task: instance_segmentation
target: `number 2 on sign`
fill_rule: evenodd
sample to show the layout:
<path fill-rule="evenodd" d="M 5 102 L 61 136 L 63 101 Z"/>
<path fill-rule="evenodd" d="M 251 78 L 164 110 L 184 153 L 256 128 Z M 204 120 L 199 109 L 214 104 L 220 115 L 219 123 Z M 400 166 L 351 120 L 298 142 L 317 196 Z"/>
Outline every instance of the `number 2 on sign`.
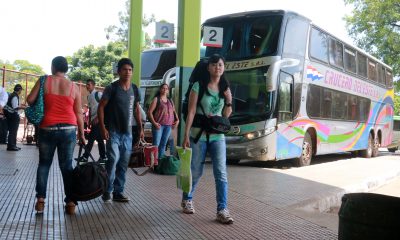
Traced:
<path fill-rule="evenodd" d="M 205 46 L 212 47 L 216 47 L 220 48 L 222 47 L 223 37 L 223 28 L 215 27 L 211 27 L 205 26 L 203 30 L 204 35 L 203 44 Z"/>

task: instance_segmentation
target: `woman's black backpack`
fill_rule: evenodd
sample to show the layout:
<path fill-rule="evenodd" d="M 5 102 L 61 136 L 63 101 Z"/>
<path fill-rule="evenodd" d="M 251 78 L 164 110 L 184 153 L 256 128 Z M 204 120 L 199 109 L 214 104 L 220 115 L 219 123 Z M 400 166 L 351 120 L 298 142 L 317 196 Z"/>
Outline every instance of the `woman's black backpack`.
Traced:
<path fill-rule="evenodd" d="M 75 201 L 87 201 L 96 198 L 100 196 L 107 190 L 108 184 L 108 178 L 107 174 L 106 169 L 93 159 L 92 155 L 90 153 L 89 157 L 94 161 L 90 162 L 77 162 L 77 166 L 73 170 L 72 174 L 71 195 L 71 199 Z M 81 154 L 83 146 L 81 144 L 79 151 L 79 155 L 78 159 L 80 159 Z"/>
<path fill-rule="evenodd" d="M 189 96 L 194 83 L 199 82 L 207 78 L 209 73 L 207 69 L 208 63 L 206 58 L 199 60 L 196 64 L 193 70 L 189 79 L 189 86 L 184 96 L 182 104 L 182 108 L 183 120 L 186 122 L 188 111 Z M 204 94 L 204 87 L 199 87 L 199 92 L 198 99 L 201 99 Z M 198 105 L 199 103 L 201 101 L 198 101 Z"/>

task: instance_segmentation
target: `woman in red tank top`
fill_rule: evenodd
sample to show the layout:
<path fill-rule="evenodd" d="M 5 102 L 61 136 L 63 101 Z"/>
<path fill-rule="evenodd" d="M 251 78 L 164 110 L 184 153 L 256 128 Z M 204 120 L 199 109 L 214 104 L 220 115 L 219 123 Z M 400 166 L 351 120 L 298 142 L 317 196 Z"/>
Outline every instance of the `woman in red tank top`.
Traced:
<path fill-rule="evenodd" d="M 48 76 L 45 82 L 44 91 L 44 117 L 39 127 L 39 163 L 37 171 L 36 186 L 36 195 L 37 201 L 35 207 L 37 213 L 42 213 L 44 210 L 49 171 L 53 161 L 54 154 L 57 148 L 59 166 L 62 174 L 64 186 L 65 198 L 65 210 L 67 214 L 74 214 L 77 202 L 71 199 L 71 189 L 72 163 L 74 148 L 76 144 L 76 130 L 78 130 L 78 138 L 83 144 L 85 143 L 81 105 L 81 96 L 79 88 L 73 82 L 66 78 L 65 74 L 68 70 L 68 64 L 66 58 L 59 56 L 52 60 L 52 75 Z M 37 81 L 27 98 L 27 102 L 30 104 L 34 103 L 38 95 L 40 86 L 39 81 Z"/>

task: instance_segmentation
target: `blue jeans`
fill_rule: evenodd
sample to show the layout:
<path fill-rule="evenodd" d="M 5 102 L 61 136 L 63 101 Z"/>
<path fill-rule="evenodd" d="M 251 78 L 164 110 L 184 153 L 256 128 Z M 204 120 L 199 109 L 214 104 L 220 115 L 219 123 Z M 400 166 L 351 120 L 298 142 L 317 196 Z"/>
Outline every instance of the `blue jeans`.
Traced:
<path fill-rule="evenodd" d="M 47 185 L 50 168 L 52 164 L 55 151 L 57 148 L 58 159 L 59 165 L 62 175 L 64 186 L 64 191 L 66 196 L 64 200 L 66 203 L 71 201 L 71 187 L 72 173 L 73 169 L 72 164 L 73 154 L 76 143 L 76 129 L 49 130 L 39 129 L 39 136 L 40 140 L 39 149 L 39 163 L 37 171 L 36 188 L 36 197 L 46 198 Z"/>
<path fill-rule="evenodd" d="M 107 191 L 108 193 L 121 194 L 124 192 L 124 186 L 126 179 L 126 173 L 128 166 L 129 161 L 132 150 L 132 137 L 131 133 L 119 133 L 112 131 L 109 132 L 110 138 L 106 144 L 106 149 L 108 160 L 106 163 L 106 168 L 109 180 L 109 183 Z"/>
<path fill-rule="evenodd" d="M 197 185 L 203 173 L 206 155 L 207 151 L 211 158 L 216 189 L 217 212 L 223 209 L 227 209 L 228 191 L 228 185 L 226 165 L 226 147 L 225 138 L 217 141 L 210 141 L 208 144 L 207 141 L 200 141 L 196 144 L 194 143 L 193 138 L 191 138 L 192 156 L 191 166 L 192 178 L 192 191 L 189 193 L 183 193 L 183 200 L 191 200 Z"/>
<path fill-rule="evenodd" d="M 158 146 L 158 158 L 161 158 L 165 153 L 166 145 L 168 141 L 171 131 L 171 126 L 163 125 L 161 125 L 160 129 L 156 129 L 153 125 L 152 127 L 152 131 L 153 143 L 151 144 Z"/>

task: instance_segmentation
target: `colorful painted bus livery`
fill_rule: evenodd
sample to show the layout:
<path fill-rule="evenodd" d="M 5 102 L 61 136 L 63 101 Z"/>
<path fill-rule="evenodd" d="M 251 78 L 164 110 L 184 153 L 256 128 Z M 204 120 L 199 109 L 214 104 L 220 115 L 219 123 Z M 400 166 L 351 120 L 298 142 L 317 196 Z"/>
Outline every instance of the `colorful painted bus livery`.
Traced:
<path fill-rule="evenodd" d="M 218 53 L 226 58 L 225 74 L 230 82 L 233 99 L 232 132 L 226 136 L 228 160 L 236 163 L 242 159 L 250 159 L 263 161 L 272 160 L 293 159 L 296 166 L 310 165 L 312 155 L 318 155 L 351 151 L 359 153 L 363 157 L 377 157 L 379 147 L 384 147 L 392 143 L 393 115 L 393 84 L 392 69 L 382 62 L 351 45 L 347 44 L 331 34 L 316 26 L 308 19 L 294 12 L 279 10 L 275 11 L 258 11 L 233 14 L 218 17 L 207 20 L 202 26 L 218 27 L 223 28 L 223 44 L 221 48 L 206 47 L 205 57 Z"/>

